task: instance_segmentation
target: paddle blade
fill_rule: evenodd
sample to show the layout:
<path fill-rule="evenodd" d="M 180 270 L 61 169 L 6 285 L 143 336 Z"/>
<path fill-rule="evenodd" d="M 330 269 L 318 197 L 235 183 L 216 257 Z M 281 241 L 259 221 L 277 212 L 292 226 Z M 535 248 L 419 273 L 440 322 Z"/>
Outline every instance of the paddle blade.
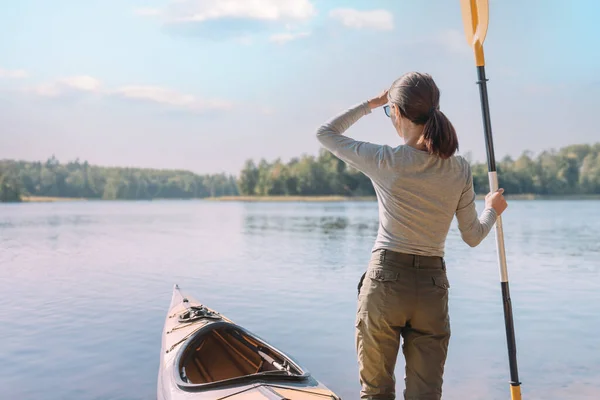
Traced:
<path fill-rule="evenodd" d="M 483 49 L 483 43 L 487 33 L 489 18 L 489 7 L 488 0 L 461 0 L 461 8 L 464 27 L 467 43 L 473 48 L 475 55 L 476 65 L 481 66 L 485 65 Z"/>

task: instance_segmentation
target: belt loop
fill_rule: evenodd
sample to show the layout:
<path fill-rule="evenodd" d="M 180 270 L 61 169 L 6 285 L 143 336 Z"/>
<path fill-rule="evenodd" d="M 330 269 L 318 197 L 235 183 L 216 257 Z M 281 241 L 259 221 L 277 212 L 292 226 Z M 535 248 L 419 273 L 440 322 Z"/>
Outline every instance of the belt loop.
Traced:
<path fill-rule="evenodd" d="M 387 250 L 384 249 L 380 250 L 380 253 L 379 258 L 380 262 L 384 262 L 385 260 L 385 255 L 386 251 Z"/>
<path fill-rule="evenodd" d="M 416 268 L 420 268 L 420 257 L 418 255 L 414 255 L 414 265 Z"/>
<path fill-rule="evenodd" d="M 442 267 L 445 272 L 446 270 L 446 265 L 445 260 L 442 256 L 441 260 L 442 262 Z"/>

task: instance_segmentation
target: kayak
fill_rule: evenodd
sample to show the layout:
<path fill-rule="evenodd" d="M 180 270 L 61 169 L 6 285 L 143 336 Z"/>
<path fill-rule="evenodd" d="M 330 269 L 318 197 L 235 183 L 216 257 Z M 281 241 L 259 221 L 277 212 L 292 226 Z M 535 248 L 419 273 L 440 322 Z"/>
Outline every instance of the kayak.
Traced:
<path fill-rule="evenodd" d="M 183 294 L 178 285 L 174 285 L 171 303 L 166 317 L 163 331 L 157 387 L 157 400 L 164 400 L 227 400 L 268 399 L 272 400 L 297 399 L 315 400 L 324 399 L 341 400 L 337 395 L 312 376 L 309 371 L 292 358 L 218 312 L 207 307 L 191 297 Z"/>

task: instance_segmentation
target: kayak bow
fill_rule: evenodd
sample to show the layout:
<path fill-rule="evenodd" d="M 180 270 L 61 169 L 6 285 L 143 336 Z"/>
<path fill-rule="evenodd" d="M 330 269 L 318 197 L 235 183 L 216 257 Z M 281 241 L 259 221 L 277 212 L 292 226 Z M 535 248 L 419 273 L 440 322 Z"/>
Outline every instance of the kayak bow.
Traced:
<path fill-rule="evenodd" d="M 193 298 L 182 294 L 179 287 L 175 284 L 170 306 L 165 322 L 163 331 L 157 389 L 157 400 L 258 399 L 282 400 L 287 399 L 305 399 L 309 400 L 328 399 L 341 400 L 324 385 L 312 377 L 310 373 L 292 358 L 249 331 L 217 312 L 208 308 Z"/>

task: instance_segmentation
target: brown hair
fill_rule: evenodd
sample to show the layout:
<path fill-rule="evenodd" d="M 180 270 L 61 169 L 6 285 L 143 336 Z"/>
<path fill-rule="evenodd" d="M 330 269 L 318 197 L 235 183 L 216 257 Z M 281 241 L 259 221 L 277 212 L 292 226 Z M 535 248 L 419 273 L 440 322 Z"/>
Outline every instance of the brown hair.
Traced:
<path fill-rule="evenodd" d="M 450 157 L 457 151 L 459 146 L 456 132 L 451 122 L 439 108 L 440 91 L 430 75 L 416 72 L 409 72 L 397 79 L 392 85 L 388 92 L 390 101 L 398 106 L 401 115 L 416 124 L 424 126 L 422 139 L 429 153 L 445 159 Z"/>

